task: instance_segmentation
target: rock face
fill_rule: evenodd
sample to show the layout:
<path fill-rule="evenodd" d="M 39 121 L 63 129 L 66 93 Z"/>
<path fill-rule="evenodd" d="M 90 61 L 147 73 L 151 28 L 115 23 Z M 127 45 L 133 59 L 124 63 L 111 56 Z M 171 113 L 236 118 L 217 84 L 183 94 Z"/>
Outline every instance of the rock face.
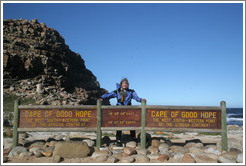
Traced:
<path fill-rule="evenodd" d="M 46 26 L 44 23 L 40 23 L 35 19 L 29 21 L 24 19 L 17 20 L 7 19 L 3 21 L 3 81 L 4 93 L 9 93 L 26 98 L 30 97 L 36 100 L 38 104 L 49 104 L 56 105 L 69 104 L 73 105 L 84 104 L 92 105 L 96 104 L 96 99 L 100 97 L 106 90 L 102 89 L 93 73 L 85 67 L 84 61 L 79 54 L 72 51 L 69 48 L 65 43 L 64 38 L 54 29 Z"/>

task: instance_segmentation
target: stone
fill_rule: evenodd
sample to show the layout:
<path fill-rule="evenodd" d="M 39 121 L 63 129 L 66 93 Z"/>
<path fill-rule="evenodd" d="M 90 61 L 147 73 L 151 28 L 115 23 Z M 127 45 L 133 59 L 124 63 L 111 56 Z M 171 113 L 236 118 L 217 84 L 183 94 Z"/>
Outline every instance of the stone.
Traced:
<path fill-rule="evenodd" d="M 44 155 L 46 157 L 51 157 L 53 153 L 54 152 L 49 151 L 45 151 L 41 153 L 43 154 L 41 155 Z"/>
<path fill-rule="evenodd" d="M 58 156 L 62 157 L 63 158 L 80 158 L 88 156 L 89 152 L 90 154 L 90 149 L 87 143 L 83 142 L 73 141 L 75 142 L 69 141 L 65 142 L 57 142 L 55 146 L 55 148 L 53 152 L 53 157 Z"/>
<path fill-rule="evenodd" d="M 3 143 L 4 149 L 12 149 L 12 138 L 6 138 L 8 139 L 3 139 Z"/>
<path fill-rule="evenodd" d="M 42 152 L 41 151 L 37 151 L 34 155 L 36 155 L 34 156 L 38 158 L 43 156 Z"/>
<path fill-rule="evenodd" d="M 243 141 L 239 139 L 235 138 L 228 138 L 228 149 L 235 148 L 240 150 L 243 151 Z M 217 143 L 217 150 L 222 151 L 222 147 L 221 140 Z"/>
<path fill-rule="evenodd" d="M 146 149 L 140 149 L 135 151 L 137 151 L 137 154 L 142 155 L 146 155 L 150 152 Z"/>
<path fill-rule="evenodd" d="M 101 155 L 103 156 L 98 156 L 96 159 L 96 161 L 101 162 L 106 161 L 108 159 L 108 155 Z"/>
<path fill-rule="evenodd" d="M 58 142 L 56 141 L 50 141 L 48 146 L 53 147 L 55 147 L 56 143 Z"/>
<path fill-rule="evenodd" d="M 119 159 L 115 157 L 111 156 L 109 156 L 107 160 L 107 162 L 111 163 L 115 163 L 119 161 Z"/>
<path fill-rule="evenodd" d="M 169 158 L 170 157 L 166 154 L 161 154 L 158 158 L 159 161 L 163 162 L 168 160 Z"/>
<path fill-rule="evenodd" d="M 151 155 L 146 155 L 148 156 L 150 160 L 158 160 L 158 159 L 160 155 L 156 154 L 149 154 Z"/>
<path fill-rule="evenodd" d="M 37 94 L 39 95 L 44 92 L 42 90 L 42 85 L 41 84 L 37 84 L 36 87 L 37 87 L 36 90 Z"/>
<path fill-rule="evenodd" d="M 95 142 L 89 139 L 86 139 L 81 142 L 86 142 L 87 143 L 89 147 L 93 147 L 95 144 Z"/>
<path fill-rule="evenodd" d="M 171 151 L 170 153 L 167 149 L 160 149 L 162 150 L 158 153 L 161 154 L 165 154 L 169 156 L 171 155 Z"/>
<path fill-rule="evenodd" d="M 169 150 L 169 145 L 165 143 L 161 143 L 158 148 L 159 150 L 160 151 L 165 150 Z"/>
<path fill-rule="evenodd" d="M 37 147 L 33 147 L 29 149 L 29 151 L 35 153 L 37 151 L 41 150 L 41 149 Z"/>
<path fill-rule="evenodd" d="M 133 155 L 135 152 L 135 150 L 133 148 L 129 147 L 125 147 L 124 149 L 123 147 L 123 152 L 125 157 Z"/>
<path fill-rule="evenodd" d="M 230 148 L 229 152 L 235 153 L 239 154 L 243 152 L 242 151 L 236 148 Z"/>
<path fill-rule="evenodd" d="M 184 154 L 179 152 L 177 153 L 173 153 L 175 154 L 171 157 L 175 160 L 178 161 L 182 161 L 182 159 L 184 156 Z"/>
<path fill-rule="evenodd" d="M 231 152 L 227 152 L 222 154 L 218 157 L 218 162 L 221 163 L 236 163 L 237 158 L 238 154 L 236 153 Z"/>
<path fill-rule="evenodd" d="M 33 153 L 31 152 L 21 152 L 19 155 L 19 157 L 23 158 L 24 157 L 29 157 L 33 155 Z"/>
<path fill-rule="evenodd" d="M 184 154 L 183 159 L 182 157 L 183 162 L 188 163 L 195 163 L 195 159 L 192 155 L 187 153 L 188 154 Z"/>
<path fill-rule="evenodd" d="M 173 153 L 187 153 L 188 151 L 189 150 L 181 146 L 171 146 L 170 149 L 172 152 Z"/>
<path fill-rule="evenodd" d="M 111 152 L 109 151 L 104 150 L 106 151 L 96 151 L 92 154 L 91 158 L 92 156 L 92 159 L 95 159 L 101 156 L 106 156 L 104 155 L 109 156 L 111 155 Z"/>
<path fill-rule="evenodd" d="M 3 163 L 6 163 L 8 161 L 8 157 L 3 157 Z"/>
<path fill-rule="evenodd" d="M 29 147 L 30 148 L 34 147 L 38 148 L 42 148 L 41 149 L 45 147 L 45 142 L 43 142 L 39 141 L 39 142 L 32 143 Z"/>
<path fill-rule="evenodd" d="M 190 142 L 188 143 L 183 147 L 188 149 L 192 147 L 197 148 L 202 148 L 203 146 L 203 144 L 202 143 L 198 143 Z"/>
<path fill-rule="evenodd" d="M 122 157 L 122 160 L 121 158 L 120 163 L 132 163 L 136 160 L 131 156 L 127 156 L 129 157 Z"/>
<path fill-rule="evenodd" d="M 126 147 L 134 148 L 138 145 L 137 144 L 135 141 L 131 141 L 126 143 Z"/>
<path fill-rule="evenodd" d="M 207 149 L 203 152 L 208 153 L 212 153 L 218 155 L 220 155 L 222 153 L 218 150 L 213 149 L 215 148 L 209 148 Z"/>
<path fill-rule="evenodd" d="M 19 137 L 24 138 L 28 138 L 28 135 L 25 131 L 24 133 L 20 133 L 19 136 Z"/>
<path fill-rule="evenodd" d="M 56 156 L 52 157 L 53 164 L 54 163 L 58 163 L 62 161 L 62 157 L 58 156 Z"/>
<path fill-rule="evenodd" d="M 8 155 L 12 149 L 13 148 L 8 148 L 10 149 L 3 149 L 3 156 L 8 156 Z"/>
<path fill-rule="evenodd" d="M 159 140 L 154 139 L 154 140 L 151 141 L 151 146 L 154 147 L 158 148 L 161 143 Z"/>
<path fill-rule="evenodd" d="M 112 150 L 110 151 L 114 154 L 119 154 L 123 153 L 123 150 L 121 149 L 115 149 L 117 150 Z"/>
<path fill-rule="evenodd" d="M 239 153 L 241 154 L 238 154 L 236 162 L 239 163 L 243 163 L 243 153 Z"/>
<path fill-rule="evenodd" d="M 16 147 L 12 149 L 8 155 L 8 157 L 13 157 L 17 156 L 21 153 L 23 152 L 27 152 L 28 151 L 25 147 L 21 146 L 16 146 Z"/>
<path fill-rule="evenodd" d="M 195 158 L 196 163 L 217 163 L 217 155 L 215 156 L 213 156 L 209 154 L 197 154 L 196 153 Z"/>
<path fill-rule="evenodd" d="M 151 154 L 158 154 L 159 152 L 158 148 L 156 147 L 150 146 L 148 149 L 148 150 L 150 153 Z"/>
<path fill-rule="evenodd" d="M 148 163 L 150 160 L 148 156 L 144 155 L 133 155 L 133 157 L 134 157 L 136 161 L 134 162 L 139 163 Z"/>
<path fill-rule="evenodd" d="M 190 147 L 188 150 L 189 154 L 190 153 L 196 154 L 203 153 L 203 150 L 200 148 L 194 147 Z M 187 152 L 186 150 L 185 152 Z"/>

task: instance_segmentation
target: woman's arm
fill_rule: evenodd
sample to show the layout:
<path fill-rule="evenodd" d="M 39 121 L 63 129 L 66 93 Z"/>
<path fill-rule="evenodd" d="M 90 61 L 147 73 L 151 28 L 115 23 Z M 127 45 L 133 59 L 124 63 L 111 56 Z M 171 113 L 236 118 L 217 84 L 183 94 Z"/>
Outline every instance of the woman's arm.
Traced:
<path fill-rule="evenodd" d="M 112 91 L 112 92 L 104 94 L 100 97 L 103 99 L 109 99 L 117 97 L 117 93 L 116 95 L 115 91 Z"/>
<path fill-rule="evenodd" d="M 132 95 L 133 99 L 137 101 L 137 102 L 141 102 L 142 98 L 138 97 L 137 93 L 134 91 L 133 91 Z"/>

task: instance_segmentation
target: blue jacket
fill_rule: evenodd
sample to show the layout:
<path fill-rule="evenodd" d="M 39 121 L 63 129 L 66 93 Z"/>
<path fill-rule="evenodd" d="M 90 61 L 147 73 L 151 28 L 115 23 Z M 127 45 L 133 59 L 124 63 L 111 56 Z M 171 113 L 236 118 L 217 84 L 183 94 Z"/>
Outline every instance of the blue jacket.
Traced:
<path fill-rule="evenodd" d="M 137 94 L 134 90 L 130 89 L 128 89 L 126 90 L 127 94 L 124 102 L 125 103 L 121 104 L 120 100 L 121 102 L 120 87 L 121 89 L 120 84 L 117 83 L 116 86 L 116 90 L 109 93 L 107 93 L 101 96 L 102 99 L 106 99 L 117 98 L 117 105 L 127 105 L 131 105 L 131 99 L 133 99 L 137 101 L 137 102 L 141 102 L 141 99 L 143 98 L 139 98 Z"/>

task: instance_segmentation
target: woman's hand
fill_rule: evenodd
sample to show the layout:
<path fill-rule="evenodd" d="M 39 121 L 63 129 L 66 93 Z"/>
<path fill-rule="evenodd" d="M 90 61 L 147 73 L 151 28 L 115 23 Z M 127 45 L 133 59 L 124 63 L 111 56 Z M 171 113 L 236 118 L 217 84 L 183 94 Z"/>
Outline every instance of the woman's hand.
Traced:
<path fill-rule="evenodd" d="M 104 101 L 102 100 L 104 99 L 101 98 L 97 99 L 97 101 Z"/>

